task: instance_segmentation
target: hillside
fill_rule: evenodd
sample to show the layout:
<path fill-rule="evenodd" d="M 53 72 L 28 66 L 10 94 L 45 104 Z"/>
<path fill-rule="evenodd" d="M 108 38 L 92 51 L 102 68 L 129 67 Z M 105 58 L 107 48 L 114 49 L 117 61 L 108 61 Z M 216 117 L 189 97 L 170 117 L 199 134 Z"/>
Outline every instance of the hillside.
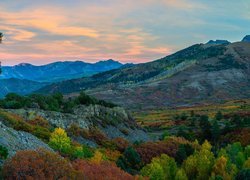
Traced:
<path fill-rule="evenodd" d="M 52 93 L 58 91 L 67 94 L 73 94 L 81 90 L 85 90 L 90 94 L 102 99 L 111 101 L 131 109 L 138 108 L 136 109 L 144 108 L 142 109 L 170 106 L 188 106 L 203 103 L 213 103 L 231 99 L 249 98 L 250 92 L 250 43 L 246 42 L 239 42 L 226 45 L 197 44 L 180 51 L 174 54 L 152 62 L 136 65 L 132 67 L 117 69 L 106 72 L 100 73 L 91 77 L 78 79 L 57 83 L 42 88 L 37 92 L 42 93 Z"/>
<path fill-rule="evenodd" d="M 63 80 L 83 77 L 88 76 L 105 71 L 119 68 L 124 65 L 117 61 L 111 60 L 104 61 L 100 61 L 96 63 L 88 63 L 80 61 L 76 61 L 72 62 L 71 61 L 57 62 L 40 66 L 36 66 L 31 64 L 23 63 L 13 66 L 6 66 L 2 67 L 2 74 L 0 77 L 0 79 L 7 79 L 11 78 L 24 79 L 35 81 L 44 82 L 54 82 Z"/>
<path fill-rule="evenodd" d="M 51 127 L 59 127 L 67 130 L 76 127 L 83 130 L 92 132 L 93 129 L 103 136 L 103 138 L 110 139 L 122 137 L 131 142 L 149 140 L 149 138 L 145 132 L 138 126 L 131 115 L 121 107 L 115 105 L 104 101 L 101 101 L 81 93 L 79 96 L 73 99 L 63 99 L 63 96 L 59 94 L 55 94 L 51 96 L 32 95 L 28 96 L 22 96 L 15 94 L 8 94 L 4 99 L 0 100 L 0 108 L 4 109 L 3 113 L 0 111 L 0 116 L 6 117 L 13 116 L 12 120 L 17 114 L 19 120 L 21 116 L 21 121 L 27 121 L 27 122 L 35 120 L 43 122 L 43 118 Z M 87 142 L 96 145 L 96 142 L 88 138 L 75 136 L 81 143 Z M 8 124 L 14 124 L 14 128 L 17 125 L 10 120 L 4 122 Z"/>
<path fill-rule="evenodd" d="M 48 84 L 49 83 L 42 83 L 28 80 L 24 80 L 13 78 L 9 78 L 11 79 L 0 79 L 0 98 L 4 97 L 6 94 L 11 93 L 17 93 L 22 95 L 27 94 L 39 89 L 44 86 Z"/>

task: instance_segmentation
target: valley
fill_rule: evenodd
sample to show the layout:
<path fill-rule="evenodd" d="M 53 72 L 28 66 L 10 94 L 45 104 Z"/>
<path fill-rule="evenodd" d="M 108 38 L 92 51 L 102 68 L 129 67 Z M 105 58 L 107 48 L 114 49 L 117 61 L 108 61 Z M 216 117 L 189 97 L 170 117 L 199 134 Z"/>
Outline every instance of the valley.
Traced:
<path fill-rule="evenodd" d="M 122 64 L 113 60 L 103 61 L 93 64 L 87 64 L 83 62 L 58 62 L 42 66 L 35 66 L 28 64 L 22 64 L 12 67 L 3 67 L 0 83 L 0 179 L 26 179 L 30 177 L 37 179 L 79 179 L 117 179 L 185 180 L 192 179 L 243 179 L 249 177 L 250 163 L 250 62 L 250 45 L 247 35 L 242 42 L 231 43 L 224 40 L 209 41 L 205 44 L 196 44 L 170 55 L 152 62 L 137 64 Z"/>

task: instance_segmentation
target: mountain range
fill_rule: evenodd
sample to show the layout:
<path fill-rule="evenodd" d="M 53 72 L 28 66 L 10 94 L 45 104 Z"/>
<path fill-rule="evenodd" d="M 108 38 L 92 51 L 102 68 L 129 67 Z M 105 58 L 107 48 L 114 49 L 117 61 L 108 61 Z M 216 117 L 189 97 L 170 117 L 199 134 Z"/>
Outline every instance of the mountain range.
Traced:
<path fill-rule="evenodd" d="M 247 40 L 242 42 L 217 44 L 196 44 L 173 54 L 152 62 L 140 64 L 130 67 L 112 70 L 88 77 L 65 81 L 49 85 L 42 88 L 36 92 L 43 93 L 47 93 L 60 92 L 73 95 L 82 90 L 99 98 L 113 102 L 131 109 L 140 108 L 156 108 L 170 106 L 187 106 L 199 104 L 220 102 L 226 100 L 233 99 L 250 98 L 250 44 Z"/>
<path fill-rule="evenodd" d="M 107 100 L 130 109 L 151 109 L 168 106 L 187 106 L 201 104 L 220 102 L 233 99 L 250 98 L 250 42 L 247 35 L 241 42 L 230 43 L 229 41 L 223 40 L 210 41 L 205 44 L 196 44 L 165 57 L 151 62 L 134 65 L 127 64 L 125 65 L 113 60 L 103 61 L 93 64 L 86 63 L 78 61 L 74 62 L 58 62 L 42 66 L 35 66 L 28 64 L 22 64 L 12 67 L 3 67 L 3 78 L 15 77 L 15 79 L 4 79 L 0 80 L 0 96 L 4 96 L 7 92 L 15 92 L 21 94 L 27 94 L 32 92 L 45 94 L 57 92 L 61 92 L 70 96 L 76 95 L 83 90 L 89 94 L 101 99 Z"/>
<path fill-rule="evenodd" d="M 123 66 L 120 62 L 111 59 L 104 61 L 100 61 L 96 63 L 87 63 L 82 61 L 78 61 L 70 62 L 72 61 L 56 62 L 40 66 L 36 66 L 31 64 L 26 63 L 22 63 L 14 66 L 3 66 L 2 69 L 2 74 L 0 77 L 0 79 L 7 79 L 11 78 L 22 79 L 41 82 L 53 82 L 82 77 L 90 76 L 94 74 L 106 71 L 113 69 L 119 68 Z"/>

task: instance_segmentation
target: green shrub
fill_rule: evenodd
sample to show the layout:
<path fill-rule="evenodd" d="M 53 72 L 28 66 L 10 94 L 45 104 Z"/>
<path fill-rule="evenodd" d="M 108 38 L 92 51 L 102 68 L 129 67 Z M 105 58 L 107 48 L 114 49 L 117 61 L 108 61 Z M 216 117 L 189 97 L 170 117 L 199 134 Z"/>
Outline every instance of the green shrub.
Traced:
<path fill-rule="evenodd" d="M 5 147 L 0 145 L 0 159 L 6 159 L 8 156 L 8 149 Z"/>

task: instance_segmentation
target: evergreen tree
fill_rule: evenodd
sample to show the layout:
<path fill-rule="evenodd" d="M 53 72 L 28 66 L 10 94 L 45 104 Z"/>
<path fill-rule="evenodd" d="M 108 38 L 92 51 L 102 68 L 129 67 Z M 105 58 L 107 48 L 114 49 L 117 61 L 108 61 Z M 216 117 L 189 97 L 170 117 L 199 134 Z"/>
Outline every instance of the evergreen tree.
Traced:
<path fill-rule="evenodd" d="M 218 111 L 215 116 L 215 119 L 219 121 L 220 120 L 223 118 L 223 115 L 221 111 Z"/>
<path fill-rule="evenodd" d="M 142 166 L 141 159 L 140 155 L 131 147 L 128 147 L 124 152 L 122 156 L 118 159 L 116 163 L 118 167 L 119 167 L 127 172 L 132 173 L 130 174 L 135 174 L 140 170 Z"/>
<path fill-rule="evenodd" d="M 220 129 L 217 119 L 215 119 L 212 123 L 211 132 L 213 141 L 215 144 L 218 140 L 221 132 L 220 133 Z"/>

